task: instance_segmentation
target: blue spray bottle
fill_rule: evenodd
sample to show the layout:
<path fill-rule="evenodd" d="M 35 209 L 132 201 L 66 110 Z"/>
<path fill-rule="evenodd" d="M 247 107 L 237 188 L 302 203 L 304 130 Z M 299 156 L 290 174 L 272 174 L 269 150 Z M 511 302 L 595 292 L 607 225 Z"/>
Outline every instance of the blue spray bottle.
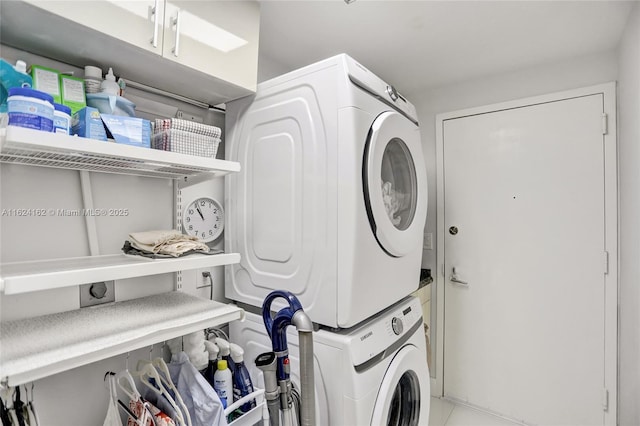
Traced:
<path fill-rule="evenodd" d="M 213 387 L 215 382 L 214 376 L 217 369 L 217 361 L 219 350 L 216 344 L 208 340 L 207 339 L 204 343 L 206 349 L 209 355 L 209 360 L 208 365 L 203 374 L 208 383 Z"/>
<path fill-rule="evenodd" d="M 239 345 L 232 343 L 229 344 L 231 357 L 235 364 L 235 370 L 233 380 L 233 387 L 234 401 L 238 400 L 254 391 L 253 385 L 247 368 L 244 363 L 243 357 L 244 351 Z M 247 412 L 256 407 L 256 400 L 251 400 L 240 407 L 241 412 Z"/>

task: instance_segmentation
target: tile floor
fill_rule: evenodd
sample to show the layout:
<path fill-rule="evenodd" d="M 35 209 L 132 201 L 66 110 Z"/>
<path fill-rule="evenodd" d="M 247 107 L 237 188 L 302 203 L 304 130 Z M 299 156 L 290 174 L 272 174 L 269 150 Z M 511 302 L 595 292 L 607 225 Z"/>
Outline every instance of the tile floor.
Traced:
<path fill-rule="evenodd" d="M 463 405 L 459 405 L 447 400 L 432 397 L 431 401 L 429 421 L 429 426 L 521 426 L 517 423 L 513 423 L 507 420 L 483 412 Z"/>

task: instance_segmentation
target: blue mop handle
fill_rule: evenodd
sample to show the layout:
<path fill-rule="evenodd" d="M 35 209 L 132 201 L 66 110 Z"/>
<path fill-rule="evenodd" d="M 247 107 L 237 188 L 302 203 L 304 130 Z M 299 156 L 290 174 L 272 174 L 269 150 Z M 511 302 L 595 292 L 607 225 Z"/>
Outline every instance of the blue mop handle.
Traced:
<path fill-rule="evenodd" d="M 289 380 L 289 366 L 288 351 L 286 333 L 286 328 L 292 324 L 292 319 L 294 315 L 298 310 L 302 310 L 302 306 L 296 296 L 289 292 L 277 290 L 270 293 L 263 302 L 262 311 L 263 320 L 268 333 L 272 341 L 272 347 L 277 357 L 277 372 L 278 380 Z M 275 318 L 271 318 L 271 303 L 278 298 L 284 298 L 290 305 L 283 308 L 276 314 Z"/>
<path fill-rule="evenodd" d="M 284 298 L 288 303 L 290 308 L 294 313 L 303 307 L 295 295 L 290 292 L 281 290 L 275 290 L 269 293 L 263 302 L 262 311 L 263 320 L 266 328 L 271 338 L 273 338 L 272 334 L 273 326 L 273 320 L 271 316 L 271 305 L 274 300 L 278 298 Z"/>

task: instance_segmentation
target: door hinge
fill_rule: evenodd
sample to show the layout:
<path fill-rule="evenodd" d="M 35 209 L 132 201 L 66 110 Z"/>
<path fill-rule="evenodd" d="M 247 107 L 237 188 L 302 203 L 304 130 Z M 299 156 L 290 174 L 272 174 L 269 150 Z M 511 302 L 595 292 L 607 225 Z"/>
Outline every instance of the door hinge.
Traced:
<path fill-rule="evenodd" d="M 608 133 L 608 117 L 607 113 L 603 113 L 602 116 L 602 133 L 603 135 L 607 135 Z"/>
<path fill-rule="evenodd" d="M 605 251 L 604 254 L 604 273 L 606 276 L 609 272 L 609 255 L 608 251 Z"/>
<path fill-rule="evenodd" d="M 605 389 L 607 388 L 603 389 L 603 395 L 602 399 L 603 411 L 608 411 L 609 403 L 609 393 L 607 389 Z"/>

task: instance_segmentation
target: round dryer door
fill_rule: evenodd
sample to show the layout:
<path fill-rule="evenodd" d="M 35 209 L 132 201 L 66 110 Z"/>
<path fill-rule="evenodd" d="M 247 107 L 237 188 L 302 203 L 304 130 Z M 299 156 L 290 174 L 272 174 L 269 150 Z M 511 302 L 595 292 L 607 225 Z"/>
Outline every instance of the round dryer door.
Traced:
<path fill-rule="evenodd" d="M 399 113 L 390 111 L 378 116 L 373 123 L 367 141 L 363 174 L 367 212 L 372 229 L 381 247 L 391 256 L 402 257 L 421 246 L 427 208 L 427 180 L 418 127 Z"/>
<path fill-rule="evenodd" d="M 426 360 L 426 355 L 422 353 L 413 345 L 405 345 L 394 357 L 383 379 L 376 401 L 372 418 L 371 425 L 398 426 L 416 426 L 428 423 L 430 400 L 430 378 Z"/>

